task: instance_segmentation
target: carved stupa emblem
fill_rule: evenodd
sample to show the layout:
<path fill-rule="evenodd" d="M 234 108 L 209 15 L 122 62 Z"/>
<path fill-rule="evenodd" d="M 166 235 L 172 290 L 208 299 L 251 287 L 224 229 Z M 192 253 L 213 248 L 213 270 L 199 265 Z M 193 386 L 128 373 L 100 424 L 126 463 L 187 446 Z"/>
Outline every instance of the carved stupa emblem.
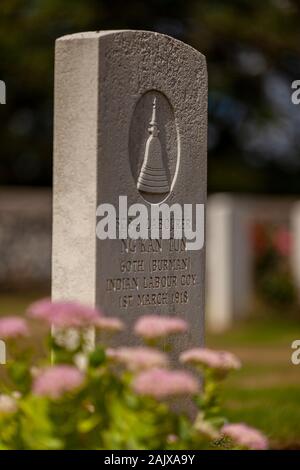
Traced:
<path fill-rule="evenodd" d="M 146 143 L 144 159 L 137 183 L 138 190 L 147 193 L 163 194 L 169 192 L 170 189 L 166 170 L 163 161 L 161 143 L 159 137 L 159 130 L 156 118 L 156 96 L 153 101 L 152 110 L 152 117 L 148 127 L 149 136 Z"/>

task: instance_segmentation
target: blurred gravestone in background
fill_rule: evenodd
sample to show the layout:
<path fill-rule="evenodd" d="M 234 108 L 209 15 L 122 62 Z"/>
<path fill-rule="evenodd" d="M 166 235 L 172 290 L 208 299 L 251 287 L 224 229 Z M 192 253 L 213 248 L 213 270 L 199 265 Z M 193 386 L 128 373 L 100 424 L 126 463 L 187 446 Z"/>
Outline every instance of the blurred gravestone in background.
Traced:
<path fill-rule="evenodd" d="M 5 104 L 6 102 L 6 86 L 4 81 L 0 80 L 0 104 Z"/>

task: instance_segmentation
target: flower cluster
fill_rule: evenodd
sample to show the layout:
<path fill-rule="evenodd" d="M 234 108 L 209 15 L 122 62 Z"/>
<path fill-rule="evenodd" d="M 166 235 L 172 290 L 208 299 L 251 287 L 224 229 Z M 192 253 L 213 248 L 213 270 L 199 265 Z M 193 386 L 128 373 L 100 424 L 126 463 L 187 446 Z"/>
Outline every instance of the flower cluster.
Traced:
<path fill-rule="evenodd" d="M 97 310 L 87 306 L 83 306 L 76 302 L 70 301 L 66 301 L 52 302 L 48 299 L 43 299 L 36 302 L 31 305 L 28 310 L 28 316 L 34 319 L 40 320 L 46 323 L 50 326 L 65 327 L 81 327 L 94 325 L 98 318 L 99 314 Z"/>
<path fill-rule="evenodd" d="M 166 367 L 168 364 L 168 360 L 167 356 L 163 353 L 159 351 L 152 348 L 146 347 L 120 347 L 122 348 L 115 349 L 109 348 L 106 352 L 107 356 L 111 359 L 115 361 L 123 364 L 129 368 L 127 369 L 135 371 L 147 369 L 155 367 Z"/>
<path fill-rule="evenodd" d="M 218 379 L 240 368 L 240 362 L 232 353 L 204 348 L 196 348 L 181 352 L 178 363 L 179 369 L 173 369 L 174 353 L 171 361 L 165 347 L 174 344 L 168 338 L 188 332 L 188 325 L 182 318 L 156 315 L 146 315 L 138 319 L 133 328 L 132 342 L 143 342 L 147 345 L 128 346 L 120 344 L 120 339 L 111 344 L 103 343 L 104 335 L 98 335 L 99 342 L 92 351 L 86 348 L 86 339 L 93 327 L 99 333 L 106 333 L 109 338 L 125 329 L 125 324 L 116 318 L 105 316 L 99 309 L 72 301 L 52 302 L 45 298 L 28 307 L 27 320 L 20 317 L 9 317 L 0 319 L 0 337 L 17 346 L 24 337 L 29 344 L 32 323 L 38 322 L 48 327 L 36 329 L 51 337 L 50 343 L 55 364 L 45 366 L 45 360 L 37 361 L 35 354 L 30 360 L 29 350 L 16 347 L 21 356 L 14 358 L 8 364 L 10 391 L 0 389 L 0 448 L 44 449 L 111 448 L 126 449 L 135 447 L 149 449 L 197 449 L 208 448 L 213 440 L 221 440 L 225 436 L 235 447 L 243 449 L 263 449 L 267 447 L 267 439 L 258 431 L 243 424 L 226 424 L 219 418 L 216 398 Z M 184 404 L 193 403 L 198 415 L 191 420 Z M 175 398 L 180 398 L 175 412 L 171 404 Z M 185 366 L 195 366 L 195 373 L 189 372 Z M 49 334 L 53 325 L 54 335 Z"/>
<path fill-rule="evenodd" d="M 224 376 L 230 371 L 239 369 L 241 366 L 241 362 L 236 356 L 229 352 L 225 351 L 217 351 L 206 348 L 194 348 L 186 351 L 181 354 L 179 359 L 182 364 L 192 365 L 210 369 L 216 373 L 220 376 Z"/>
<path fill-rule="evenodd" d="M 65 365 L 56 365 L 58 366 L 49 367 L 41 371 L 34 380 L 32 390 L 35 395 L 46 396 L 56 399 L 62 397 L 66 393 L 78 388 L 83 384 L 84 376 L 76 367 Z"/>
<path fill-rule="evenodd" d="M 17 399 L 12 396 L 1 394 L 0 397 L 0 416 L 1 414 L 4 415 L 14 413 L 17 411 Z"/>
<path fill-rule="evenodd" d="M 233 424 L 225 424 L 221 430 L 221 433 L 228 437 L 238 446 L 242 448 L 254 450 L 266 450 L 268 447 L 268 442 L 265 436 L 259 431 L 243 423 L 237 423 Z"/>
<path fill-rule="evenodd" d="M 29 336 L 29 330 L 27 324 L 25 320 L 19 317 L 12 316 L 10 317 L 4 317 L 0 319 L 0 338 L 5 340 L 15 338 Z"/>
<path fill-rule="evenodd" d="M 134 391 L 138 394 L 151 396 L 158 399 L 162 399 L 167 397 L 195 395 L 199 390 L 199 386 L 198 382 L 190 373 L 183 371 L 172 371 L 164 369 L 158 369 L 158 368 L 142 372 L 134 379 L 133 386 Z"/>
<path fill-rule="evenodd" d="M 134 330 L 135 334 L 147 340 L 151 340 L 165 337 L 171 335 L 180 333 L 184 333 L 188 329 L 188 325 L 183 319 L 164 316 L 154 315 L 145 315 L 138 320 L 135 325 Z"/>

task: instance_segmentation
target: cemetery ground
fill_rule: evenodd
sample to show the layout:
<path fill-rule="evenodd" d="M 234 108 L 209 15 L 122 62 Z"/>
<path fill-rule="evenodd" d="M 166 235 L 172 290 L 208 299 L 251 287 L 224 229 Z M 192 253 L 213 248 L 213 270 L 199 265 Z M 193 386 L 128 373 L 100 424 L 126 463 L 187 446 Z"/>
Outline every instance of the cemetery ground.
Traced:
<path fill-rule="evenodd" d="M 206 334 L 206 345 L 211 348 L 228 350 L 236 354 L 242 360 L 243 366 L 241 370 L 235 373 L 224 382 L 222 393 L 224 414 L 232 421 L 243 421 L 260 429 L 270 438 L 271 448 L 276 449 L 300 449 L 300 410 L 299 406 L 300 388 L 300 365 L 293 365 L 291 361 L 291 343 L 300 337 L 299 322 L 286 319 L 286 312 L 282 312 L 281 316 L 272 312 L 264 312 L 256 311 L 251 319 L 237 325 L 227 332 L 219 335 Z M 21 314 L 32 301 L 45 296 L 45 293 L 28 293 L 26 294 L 0 294 L 0 309 L 1 315 L 14 314 Z"/>

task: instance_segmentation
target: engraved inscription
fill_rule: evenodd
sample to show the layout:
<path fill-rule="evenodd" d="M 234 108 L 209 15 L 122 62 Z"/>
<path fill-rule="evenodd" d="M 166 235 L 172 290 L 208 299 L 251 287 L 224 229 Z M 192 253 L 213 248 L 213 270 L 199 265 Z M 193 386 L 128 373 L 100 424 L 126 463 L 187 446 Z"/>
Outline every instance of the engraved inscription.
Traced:
<path fill-rule="evenodd" d="M 123 310 L 163 305 L 170 306 L 177 304 L 182 305 L 189 303 L 192 290 L 199 287 L 199 280 L 197 274 L 193 270 L 192 258 L 185 249 L 186 243 L 185 239 L 176 239 L 172 238 L 168 240 L 156 239 L 140 240 L 119 240 L 119 269 L 115 277 L 106 278 L 106 291 L 114 302 Z"/>

